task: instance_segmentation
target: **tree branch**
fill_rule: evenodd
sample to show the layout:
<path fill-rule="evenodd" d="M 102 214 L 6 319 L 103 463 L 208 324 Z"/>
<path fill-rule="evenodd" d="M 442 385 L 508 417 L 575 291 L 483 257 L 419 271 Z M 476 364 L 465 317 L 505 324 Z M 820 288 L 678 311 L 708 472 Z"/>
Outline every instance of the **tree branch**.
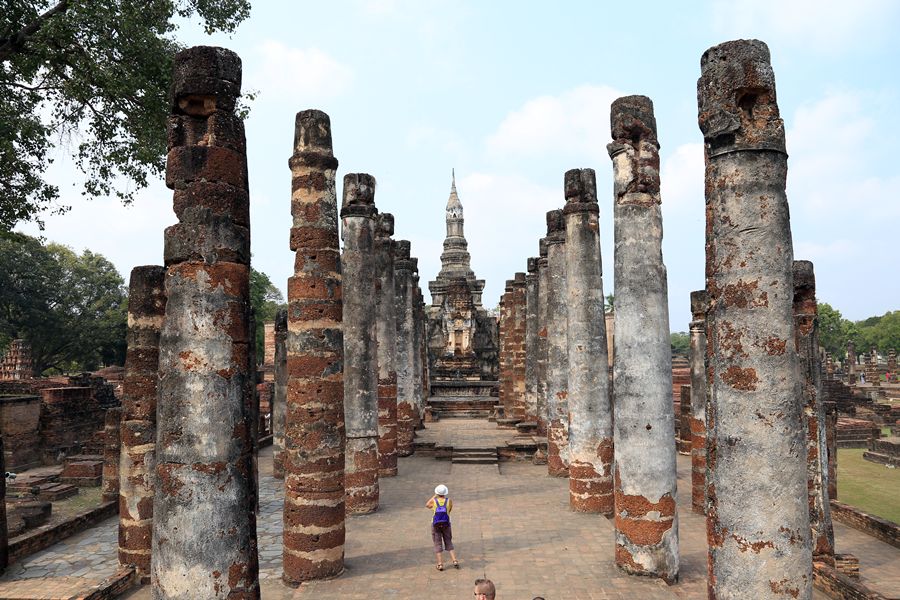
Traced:
<path fill-rule="evenodd" d="M 6 60 L 13 54 L 22 48 L 29 37 L 34 34 L 50 19 L 56 15 L 66 11 L 68 8 L 68 0 L 61 0 L 56 5 L 41 15 L 34 21 L 24 27 L 15 34 L 5 39 L 0 40 L 0 63 Z"/>

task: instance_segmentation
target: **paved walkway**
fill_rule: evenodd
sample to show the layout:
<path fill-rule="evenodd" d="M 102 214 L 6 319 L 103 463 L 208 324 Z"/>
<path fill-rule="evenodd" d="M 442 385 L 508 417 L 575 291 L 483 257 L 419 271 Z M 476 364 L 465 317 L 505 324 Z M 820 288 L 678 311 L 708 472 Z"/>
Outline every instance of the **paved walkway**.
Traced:
<path fill-rule="evenodd" d="M 705 598 L 706 551 L 703 519 L 690 512 L 689 459 L 678 457 L 682 580 L 671 588 L 657 581 L 627 577 L 613 566 L 612 524 L 602 517 L 572 513 L 568 510 L 567 480 L 547 477 L 545 468 L 521 463 L 501 463 L 500 475 L 494 465 L 457 465 L 417 455 L 400 460 L 400 476 L 381 481 L 381 507 L 377 513 L 347 520 L 346 572 L 335 580 L 311 583 L 294 590 L 281 585 L 281 482 L 271 478 L 271 449 L 261 455 L 261 513 L 258 526 L 262 590 L 264 599 L 407 599 L 435 597 L 450 600 L 471 598 L 473 579 L 486 576 L 496 582 L 500 600 L 530 599 L 539 594 L 550 600 L 569 599 L 675 600 Z M 85 582 L 103 579 L 116 571 L 116 519 L 111 520 L 12 566 L 0 582 L 0 598 L 7 580 L 37 577 L 35 587 L 65 582 L 60 577 L 83 575 Z M 900 596 L 900 551 L 836 523 L 839 552 L 852 552 L 861 558 L 863 580 L 888 596 Z M 429 511 L 422 507 L 437 483 L 446 483 L 454 500 L 453 529 L 462 569 L 436 572 L 430 547 Z M 427 436 L 489 443 L 516 432 L 507 430 L 500 436 L 494 425 L 483 421 L 448 420 L 430 425 Z M 129 600 L 150 599 L 149 587 L 131 592 Z M 83 580 L 67 580 L 72 586 Z"/>

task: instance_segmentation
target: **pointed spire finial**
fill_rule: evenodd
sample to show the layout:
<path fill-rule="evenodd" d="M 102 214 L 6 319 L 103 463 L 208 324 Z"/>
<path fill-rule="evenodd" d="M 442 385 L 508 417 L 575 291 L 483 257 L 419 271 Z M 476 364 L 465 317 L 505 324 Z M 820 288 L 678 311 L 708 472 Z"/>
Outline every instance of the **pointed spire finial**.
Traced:
<path fill-rule="evenodd" d="M 452 168 L 452 181 L 451 187 L 454 192 L 456 188 L 455 179 L 455 168 Z"/>

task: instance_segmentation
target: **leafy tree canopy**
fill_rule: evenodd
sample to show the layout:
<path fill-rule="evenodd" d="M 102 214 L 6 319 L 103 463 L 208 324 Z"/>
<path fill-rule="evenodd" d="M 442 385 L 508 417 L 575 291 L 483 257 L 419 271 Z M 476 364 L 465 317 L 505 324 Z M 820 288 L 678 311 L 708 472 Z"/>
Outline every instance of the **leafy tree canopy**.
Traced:
<path fill-rule="evenodd" d="M 255 334 L 257 362 L 262 363 L 264 355 L 264 324 L 275 320 L 276 313 L 279 308 L 285 306 L 284 299 L 279 289 L 273 285 L 269 277 L 264 273 L 251 269 L 250 280 L 250 297 L 251 307 L 255 318 L 256 330 Z"/>
<path fill-rule="evenodd" d="M 842 358 L 846 356 L 847 343 L 852 340 L 858 353 L 869 352 L 873 347 L 885 356 L 892 348 L 900 353 L 900 311 L 890 311 L 881 316 L 876 316 L 855 322 L 843 318 L 840 312 L 826 303 L 819 303 L 819 337 L 821 345 L 836 358 Z"/>
<path fill-rule="evenodd" d="M 59 189 L 42 178 L 51 150 L 58 144 L 68 144 L 78 167 L 86 174 L 84 196 L 115 194 L 128 203 L 138 189 L 145 187 L 149 178 L 164 172 L 165 129 L 173 54 L 180 48 L 174 37 L 174 18 L 200 17 L 208 33 L 219 30 L 230 32 L 249 15 L 250 0 L 4 0 L 0 16 L 0 229 L 11 229 L 18 221 L 40 221 L 41 211 L 64 212 L 68 208 L 59 202 Z M 119 176 L 131 181 L 134 187 L 125 190 L 114 186 Z"/>
<path fill-rule="evenodd" d="M 35 375 L 51 370 L 59 372 L 93 370 L 103 365 L 124 363 L 127 314 L 127 298 L 123 279 L 109 261 L 101 255 L 86 250 L 80 256 L 65 246 L 54 244 L 43 245 L 38 239 L 16 233 L 0 233 L 0 348 L 4 348 L 14 338 L 24 338 L 32 348 Z"/>
<path fill-rule="evenodd" d="M 690 335 L 685 332 L 672 332 L 670 335 L 670 339 L 671 351 L 673 356 L 680 356 L 687 357 L 690 353 Z"/>

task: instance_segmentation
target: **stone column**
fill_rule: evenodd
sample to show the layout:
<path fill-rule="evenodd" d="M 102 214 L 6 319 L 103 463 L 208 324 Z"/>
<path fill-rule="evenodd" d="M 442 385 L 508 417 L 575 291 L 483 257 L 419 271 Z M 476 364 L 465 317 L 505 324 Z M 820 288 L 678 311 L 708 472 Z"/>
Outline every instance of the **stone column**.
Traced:
<path fill-rule="evenodd" d="M 395 272 L 395 295 L 397 322 L 396 356 L 397 388 L 397 456 L 410 456 L 413 452 L 413 441 L 415 425 L 416 397 L 413 354 L 415 350 L 413 314 L 414 291 L 412 283 L 412 263 L 410 259 L 410 241 L 400 239 L 395 246 L 394 264 Z"/>
<path fill-rule="evenodd" d="M 897 373 L 897 355 L 895 350 L 891 349 L 888 353 L 887 362 L 886 368 L 889 373 L 893 375 Z"/>
<path fill-rule="evenodd" d="M 289 245 L 295 253 L 294 275 L 288 282 L 287 384 L 284 463 L 285 475 L 283 581 L 291 587 L 306 581 L 336 576 L 343 571 L 345 531 L 345 440 L 343 371 L 342 288 L 335 175 L 339 161 L 333 156 L 330 120 L 326 114 L 317 110 L 305 110 L 296 115 L 293 155 L 289 161 L 292 175 L 291 211 L 293 219 Z"/>
<path fill-rule="evenodd" d="M 560 477 L 568 477 L 569 456 L 568 451 L 568 386 L 569 370 L 567 356 L 568 351 L 567 328 L 566 247 L 565 221 L 561 209 L 547 212 L 547 235 L 549 280 L 547 298 L 547 332 L 548 348 L 547 373 L 548 431 L 548 475 Z"/>
<path fill-rule="evenodd" d="M 504 417 L 509 419 L 512 415 L 511 394 L 512 368 L 511 357 L 508 349 L 509 345 L 509 338 L 508 331 L 510 323 L 511 304 L 510 300 L 512 293 L 513 281 L 507 280 L 498 305 L 499 314 L 498 321 L 498 339 L 499 343 L 498 356 L 498 396 L 499 404 L 502 408 Z"/>
<path fill-rule="evenodd" d="M 706 315 L 708 308 L 708 296 L 705 290 L 691 292 L 690 297 L 692 320 L 689 325 L 690 337 L 690 412 L 689 423 L 691 450 L 691 485 L 692 511 L 699 514 L 706 514 L 706 461 L 707 457 L 706 438 L 707 382 L 707 358 Z"/>
<path fill-rule="evenodd" d="M 180 222 L 166 229 L 164 257 L 166 267 L 166 311 L 160 339 L 152 561 L 153 598 L 259 598 L 252 427 L 254 397 L 250 367 L 252 338 L 249 297 L 250 241 L 246 154 L 243 123 L 233 110 L 240 93 L 241 65 L 238 55 L 225 49 L 200 46 L 177 53 L 174 60 L 172 112 L 168 124 L 167 186 L 174 190 L 174 208 Z"/>
<path fill-rule="evenodd" d="M 510 298 L 512 306 L 510 326 L 508 331 L 511 374 L 512 374 L 510 388 L 512 412 L 510 416 L 521 421 L 526 420 L 525 407 L 525 347 L 526 325 L 526 288 L 525 273 L 517 272 L 512 281 L 512 292 Z"/>
<path fill-rule="evenodd" d="M 274 326 L 274 391 L 272 397 L 273 466 L 273 476 L 278 479 L 284 479 L 285 427 L 287 387 L 287 353 L 286 344 L 288 329 L 288 315 L 286 309 L 279 309 L 276 314 Z"/>
<path fill-rule="evenodd" d="M 524 399 L 525 419 L 536 423 L 538 419 L 537 405 L 538 381 L 539 370 L 537 366 L 538 358 L 538 333 L 539 329 L 538 308 L 539 285 L 538 264 L 538 257 L 530 257 L 527 262 L 526 287 L 526 302 L 525 357 L 525 395 Z"/>
<path fill-rule="evenodd" d="M 414 403 L 414 430 L 422 429 L 424 418 L 423 379 L 423 368 L 421 350 L 424 339 L 423 304 L 421 288 L 419 287 L 418 258 L 411 256 L 412 282 L 412 310 L 411 314 L 412 348 L 412 380 Z"/>
<path fill-rule="evenodd" d="M 397 322 L 395 294 L 394 261 L 394 242 L 391 238 L 394 232 L 394 217 L 389 213 L 380 213 L 376 218 L 375 255 L 375 273 L 376 333 L 378 372 L 379 469 L 379 477 L 396 476 L 398 472 L 397 461 L 397 377 L 395 364 L 396 356 Z"/>
<path fill-rule="evenodd" d="M 104 428 L 104 461 L 102 475 L 102 502 L 118 502 L 119 496 L 119 471 L 121 442 L 120 433 L 123 411 L 122 407 L 113 407 L 106 410 Z"/>
<path fill-rule="evenodd" d="M 855 345 L 852 341 L 848 341 L 847 346 L 847 357 L 846 359 L 847 367 L 844 369 L 848 384 L 853 384 L 857 383 L 857 356 L 855 350 Z"/>
<path fill-rule="evenodd" d="M 812 591 L 811 554 L 806 485 L 806 447 L 801 420 L 800 392 L 792 313 L 792 245 L 785 185 L 787 170 L 783 125 L 776 102 L 774 77 L 766 44 L 756 40 L 738 40 L 716 46 L 704 52 L 698 84 L 699 124 L 706 143 L 706 285 L 710 303 L 708 335 L 709 383 L 707 491 L 710 598 L 810 599 Z"/>
<path fill-rule="evenodd" d="M 6 508 L 6 490 L 5 463 L 3 433 L 4 432 L 0 431 L 0 470 L 3 474 L 2 481 L 0 481 L 0 576 L 4 573 L 9 561 L 8 540 L 9 542 Z"/>
<path fill-rule="evenodd" d="M 548 299 L 550 284 L 550 275 L 548 259 L 548 248 L 547 237 L 539 239 L 538 278 L 538 328 L 536 368 L 537 392 L 536 396 L 537 424 L 538 439 L 546 440 L 548 435 L 548 409 L 549 405 L 547 380 L 548 372 L 548 322 L 549 318 L 548 305 Z"/>
<path fill-rule="evenodd" d="M 819 356 L 818 319 L 813 262 L 807 261 L 793 261 L 793 278 L 794 286 L 793 307 L 796 347 L 801 376 L 800 384 L 807 439 L 807 487 L 813 559 L 834 565 L 834 535 L 828 493 L 828 455 L 826 437 L 826 422 L 824 406 L 822 401 L 821 362 Z"/>
<path fill-rule="evenodd" d="M 165 318 L 165 268 L 161 266 L 140 266 L 132 269 L 130 276 L 128 302 L 127 348 L 122 403 L 119 500 L 119 564 L 134 565 L 140 578 L 149 581 L 151 565 L 151 550 L 155 465 L 157 387 L 159 364 L 159 335 Z"/>
<path fill-rule="evenodd" d="M 565 216 L 565 252 L 567 297 L 568 411 L 570 507 L 573 511 L 599 513 L 609 517 L 613 515 L 613 431 L 611 397 L 609 388 L 607 344 L 605 328 L 601 254 L 599 230 L 599 207 L 597 202 L 595 172 L 591 169 L 574 169 L 565 173 L 564 183 L 566 202 L 563 212 Z"/>
<path fill-rule="evenodd" d="M 615 291 L 616 332 L 614 366 L 615 414 L 615 455 L 616 565 L 628 573 L 658 577 L 670 584 L 677 579 L 679 569 L 676 482 L 675 416 L 672 395 L 672 371 L 667 299 L 667 278 L 661 250 L 662 230 L 658 144 L 652 101 L 644 96 L 629 96 L 614 100 L 611 109 L 612 142 L 607 146 L 614 167 Z"/>
<path fill-rule="evenodd" d="M 365 514 L 377 511 L 379 496 L 378 473 L 378 377 L 375 330 L 376 322 L 376 307 L 372 299 L 375 292 L 375 259 L 374 248 L 376 208 L 374 204 L 375 180 L 371 175 L 361 173 L 344 175 L 343 200 L 341 213 L 343 249 L 342 258 L 344 366 L 344 404 L 346 431 L 345 487 L 347 513 Z"/>

